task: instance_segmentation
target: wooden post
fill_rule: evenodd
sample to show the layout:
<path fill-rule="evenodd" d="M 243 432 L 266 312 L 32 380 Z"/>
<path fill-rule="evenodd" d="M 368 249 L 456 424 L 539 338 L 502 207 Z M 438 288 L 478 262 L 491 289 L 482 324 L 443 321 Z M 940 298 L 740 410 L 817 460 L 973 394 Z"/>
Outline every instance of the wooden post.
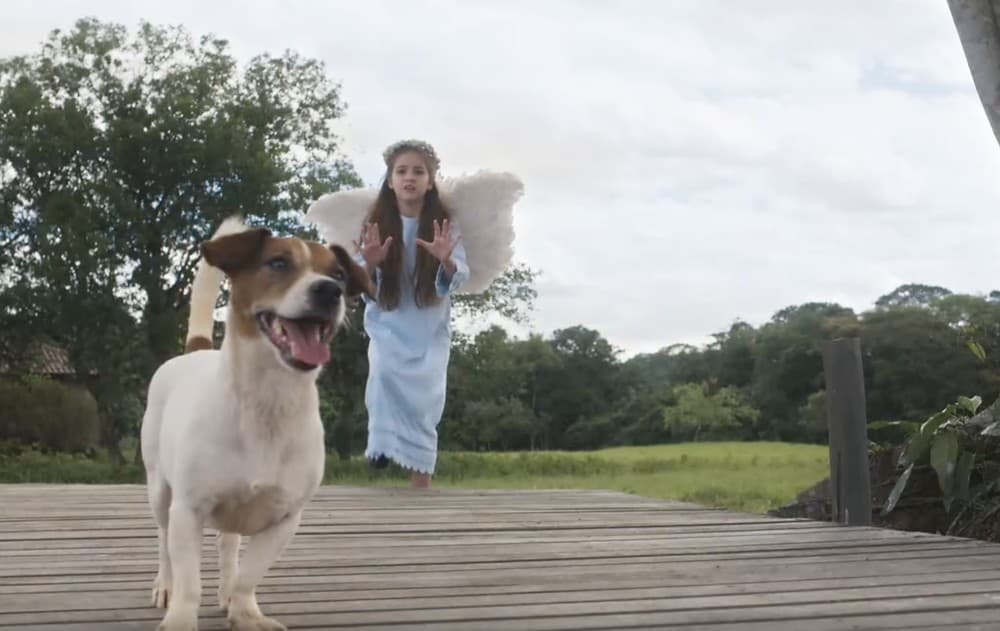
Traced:
<path fill-rule="evenodd" d="M 833 514 L 833 521 L 849 525 L 871 525 L 872 517 L 865 394 L 860 339 L 854 337 L 837 339 L 826 343 L 823 353 L 823 361 L 826 390 L 826 405 L 829 436 L 830 480 Z"/>

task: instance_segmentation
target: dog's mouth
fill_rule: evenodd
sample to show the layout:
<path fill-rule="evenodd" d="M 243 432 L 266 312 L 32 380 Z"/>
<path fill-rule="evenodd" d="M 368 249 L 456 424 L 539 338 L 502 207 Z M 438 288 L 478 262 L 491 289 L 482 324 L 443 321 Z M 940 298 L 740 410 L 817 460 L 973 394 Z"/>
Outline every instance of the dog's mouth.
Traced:
<path fill-rule="evenodd" d="M 329 361 L 330 355 L 329 344 L 335 331 L 335 324 L 332 317 L 308 316 L 297 318 L 285 318 L 272 311 L 263 311 L 256 315 L 259 329 L 276 348 L 285 362 L 294 368 L 301 370 L 311 370 Z"/>

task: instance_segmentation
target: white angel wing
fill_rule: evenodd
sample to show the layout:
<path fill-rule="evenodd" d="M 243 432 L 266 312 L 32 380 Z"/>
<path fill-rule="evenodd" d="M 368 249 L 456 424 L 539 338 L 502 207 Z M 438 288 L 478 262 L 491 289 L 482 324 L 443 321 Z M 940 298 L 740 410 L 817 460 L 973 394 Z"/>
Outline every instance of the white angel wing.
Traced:
<path fill-rule="evenodd" d="M 470 276 L 462 285 L 457 293 L 470 294 L 482 292 L 502 273 L 513 257 L 514 230 L 513 225 L 513 207 L 523 194 L 523 182 L 512 173 L 479 171 L 473 174 L 441 179 L 437 184 L 442 201 L 451 213 L 460 230 L 470 272 Z"/>
<path fill-rule="evenodd" d="M 325 241 L 331 244 L 339 244 L 351 251 L 353 250 L 352 245 L 360 236 L 366 213 L 377 197 L 378 190 L 374 188 L 360 188 L 333 192 L 322 196 L 311 204 L 306 213 L 305 219 L 315 225 Z"/>
<path fill-rule="evenodd" d="M 471 294 L 483 292 L 503 271 L 512 259 L 514 235 L 513 222 L 513 207 L 523 194 L 523 182 L 513 174 L 487 171 L 479 171 L 470 175 L 439 179 L 437 184 L 442 201 L 451 213 L 461 234 L 471 275 L 456 293 Z M 366 213 L 377 197 L 378 191 L 375 187 L 339 191 L 322 196 L 310 205 L 304 218 L 315 225 L 325 241 L 349 247 L 359 238 Z"/>

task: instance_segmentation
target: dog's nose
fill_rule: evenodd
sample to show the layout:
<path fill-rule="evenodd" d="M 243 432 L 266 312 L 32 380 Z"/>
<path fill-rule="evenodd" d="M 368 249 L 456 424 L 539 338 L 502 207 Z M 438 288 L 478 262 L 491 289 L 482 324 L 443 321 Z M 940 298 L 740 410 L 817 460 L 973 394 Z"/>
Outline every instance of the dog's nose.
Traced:
<path fill-rule="evenodd" d="M 342 293 L 340 286 L 332 280 L 321 280 L 314 283 L 310 288 L 310 297 L 315 307 L 322 309 L 330 309 L 334 307 L 339 299 Z"/>

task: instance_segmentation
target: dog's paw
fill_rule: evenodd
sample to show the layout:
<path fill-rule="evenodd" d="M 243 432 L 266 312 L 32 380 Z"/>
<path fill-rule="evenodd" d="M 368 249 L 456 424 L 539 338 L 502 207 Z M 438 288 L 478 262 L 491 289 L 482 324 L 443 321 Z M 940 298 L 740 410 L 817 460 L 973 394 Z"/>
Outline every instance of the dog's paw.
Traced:
<path fill-rule="evenodd" d="M 228 620 L 230 631 L 287 631 L 287 628 L 279 622 L 271 618 L 261 615 L 229 615 Z"/>
<path fill-rule="evenodd" d="M 171 588 L 170 582 L 157 577 L 154 581 L 151 597 L 151 603 L 154 608 L 161 609 L 167 608 L 169 603 Z"/>
<path fill-rule="evenodd" d="M 232 590 L 232 586 L 223 583 L 218 586 L 217 592 L 218 608 L 223 611 L 227 611 L 229 607 Z"/>
<path fill-rule="evenodd" d="M 197 617 L 186 616 L 184 617 L 177 616 L 172 619 L 169 615 L 157 626 L 157 631 L 198 631 Z"/>

